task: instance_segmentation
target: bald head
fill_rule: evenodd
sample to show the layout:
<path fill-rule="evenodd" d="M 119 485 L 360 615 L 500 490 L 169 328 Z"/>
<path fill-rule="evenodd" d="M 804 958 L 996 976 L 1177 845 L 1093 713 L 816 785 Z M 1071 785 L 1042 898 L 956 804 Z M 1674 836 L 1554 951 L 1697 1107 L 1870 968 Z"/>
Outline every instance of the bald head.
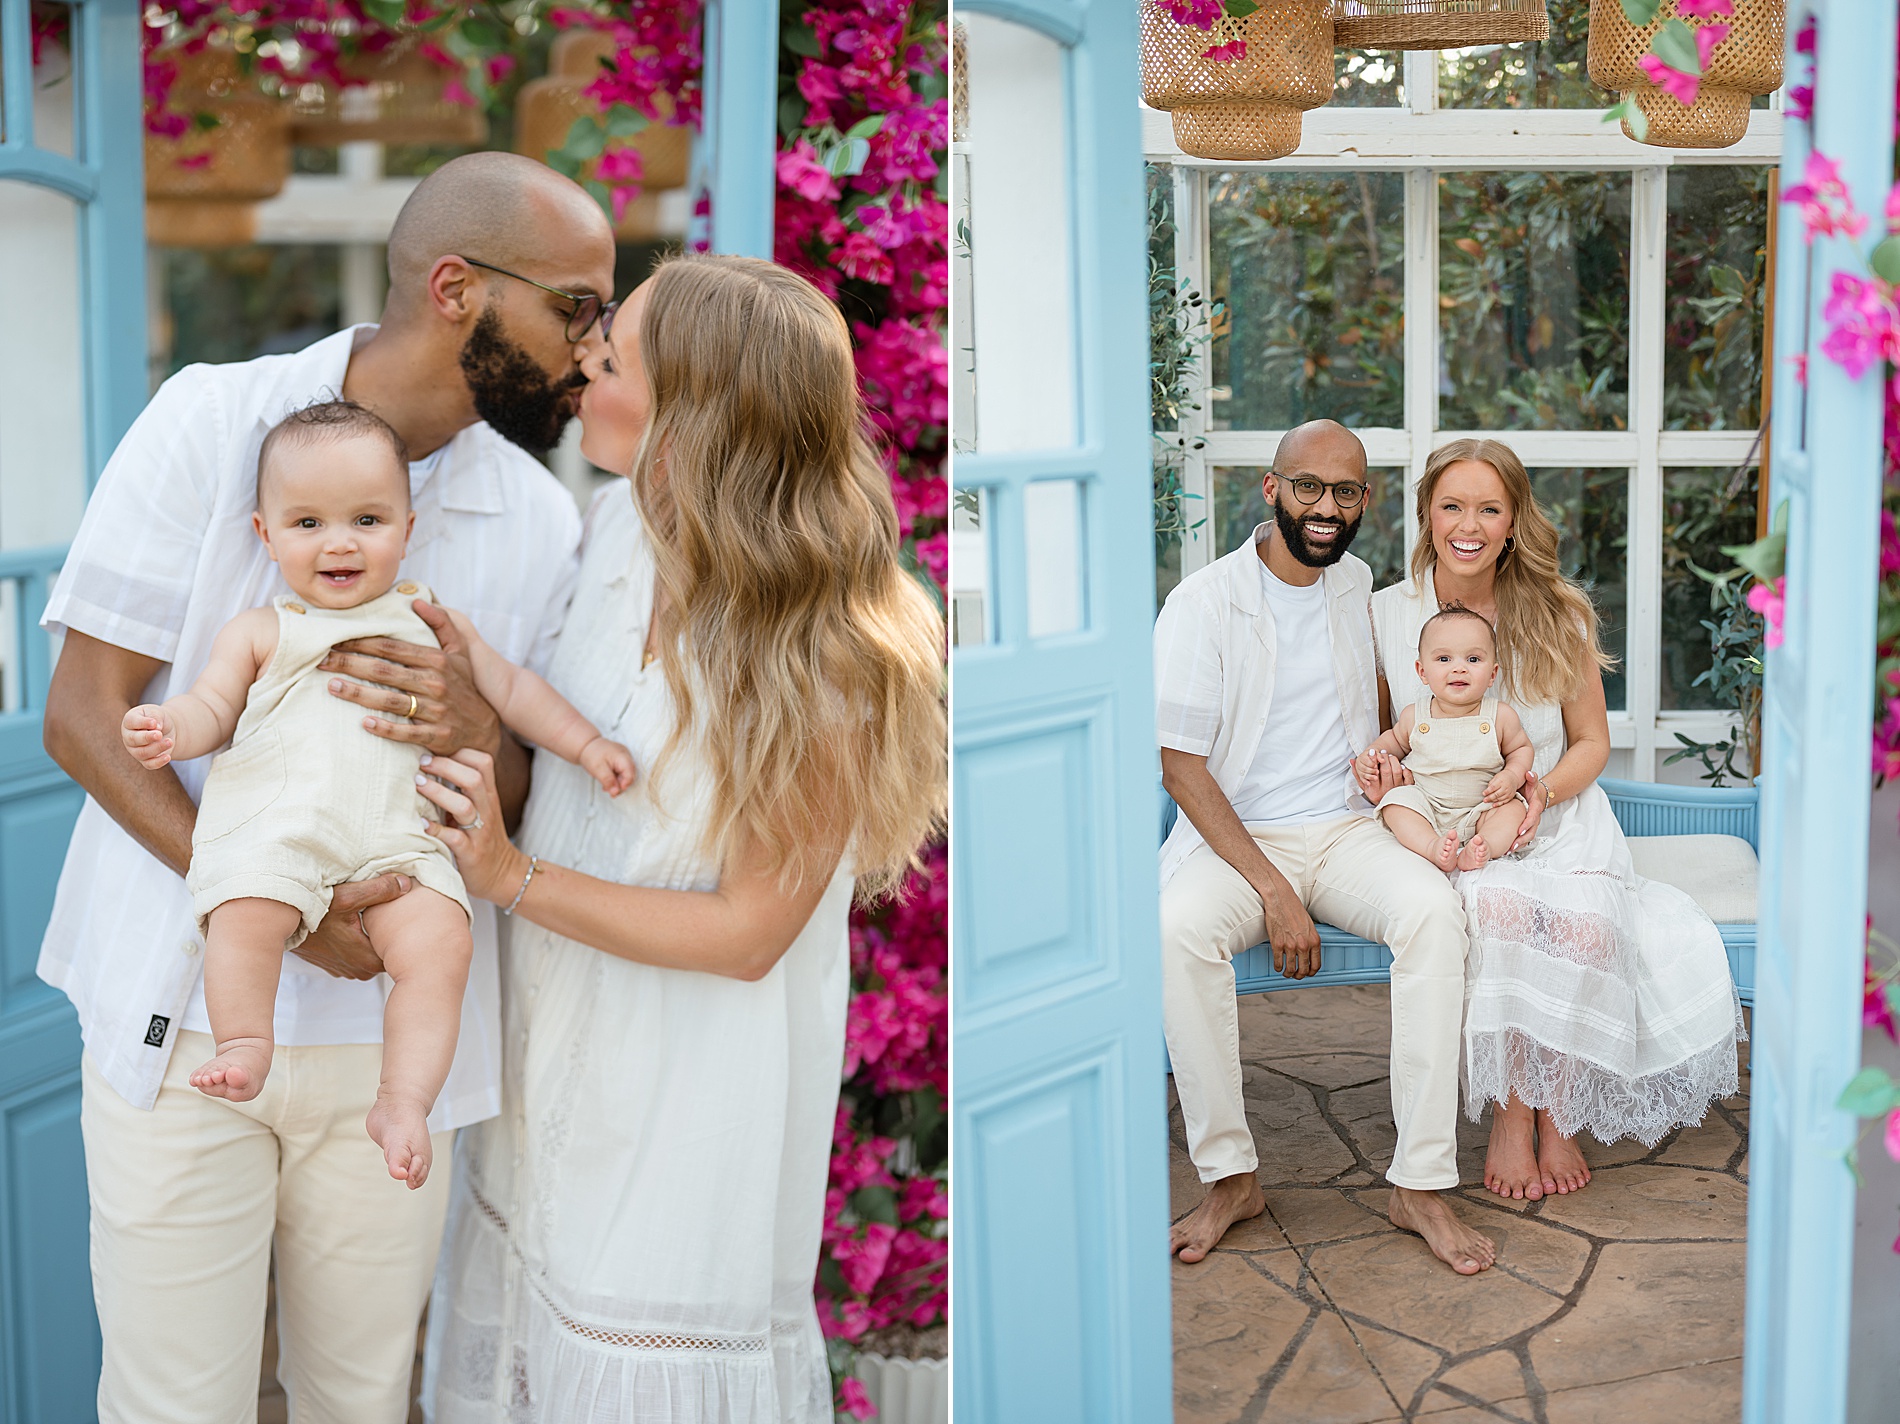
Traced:
<path fill-rule="evenodd" d="M 423 304 L 430 271 L 441 256 L 453 255 L 506 268 L 558 285 L 561 274 L 541 271 L 559 254 L 604 254 L 610 272 L 613 235 L 603 211 L 576 183 L 533 159 L 505 152 L 480 152 L 453 159 L 422 180 L 401 209 L 388 241 L 389 309 L 396 315 Z"/>
<path fill-rule="evenodd" d="M 1355 433 L 1336 421 L 1321 419 L 1308 422 L 1284 433 L 1276 448 L 1272 468 L 1278 474 L 1289 476 L 1326 469 L 1340 471 L 1325 477 L 1332 479 L 1348 477 L 1363 479 L 1367 468 L 1367 459 L 1363 444 Z"/>

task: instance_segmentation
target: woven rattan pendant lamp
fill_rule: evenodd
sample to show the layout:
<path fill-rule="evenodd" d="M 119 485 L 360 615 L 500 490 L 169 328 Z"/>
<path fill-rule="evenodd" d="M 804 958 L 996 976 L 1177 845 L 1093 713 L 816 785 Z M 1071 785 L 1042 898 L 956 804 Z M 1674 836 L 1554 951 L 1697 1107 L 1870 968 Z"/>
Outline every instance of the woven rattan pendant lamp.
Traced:
<path fill-rule="evenodd" d="M 1693 30 L 1716 22 L 1727 26 L 1727 34 L 1710 53 L 1693 102 L 1687 106 L 1652 82 L 1639 64 L 1660 29 L 1678 17 L 1678 0 L 1664 0 L 1649 23 L 1639 27 L 1626 16 L 1621 0 L 1591 0 L 1587 68 L 1594 83 L 1629 96 L 1648 123 L 1641 142 L 1660 147 L 1723 148 L 1738 142 L 1746 133 L 1751 96 L 1770 93 L 1781 85 L 1785 19 L 1784 0 L 1732 0 L 1732 14 L 1716 17 L 1681 17 Z M 1623 123 L 1624 134 L 1636 139 L 1627 119 Z"/>
<path fill-rule="evenodd" d="M 1335 23 L 1335 41 L 1339 47 L 1393 50 L 1435 50 L 1547 40 L 1550 24 L 1543 0 L 1340 0 Z"/>
<path fill-rule="evenodd" d="M 1332 94 L 1334 75 L 1333 0 L 1267 0 L 1245 16 L 1222 14 L 1207 31 L 1175 20 L 1160 0 L 1144 0 L 1141 9 L 1143 100 L 1152 108 L 1172 111 L 1175 139 L 1184 152 L 1202 158 L 1244 161 L 1273 159 L 1292 153 L 1300 143 L 1302 111 L 1322 106 Z"/>

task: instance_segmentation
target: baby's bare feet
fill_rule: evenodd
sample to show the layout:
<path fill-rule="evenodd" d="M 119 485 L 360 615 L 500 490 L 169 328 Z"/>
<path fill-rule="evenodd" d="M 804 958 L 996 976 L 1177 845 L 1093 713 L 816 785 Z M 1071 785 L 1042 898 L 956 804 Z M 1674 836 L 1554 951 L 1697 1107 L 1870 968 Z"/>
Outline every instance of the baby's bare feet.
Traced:
<path fill-rule="evenodd" d="M 218 1044 L 218 1054 L 190 1075 L 190 1084 L 209 1095 L 233 1101 L 248 1101 L 259 1095 L 270 1069 L 274 1044 L 270 1038 L 231 1038 Z"/>
<path fill-rule="evenodd" d="M 1458 841 L 1455 833 L 1448 833 L 1438 844 L 1429 858 L 1442 871 L 1449 872 L 1456 864 L 1459 854 Z"/>
<path fill-rule="evenodd" d="M 1491 859 L 1489 848 L 1481 836 L 1474 834 L 1464 846 L 1457 859 L 1457 868 L 1461 871 L 1472 871 L 1482 868 Z"/>
<path fill-rule="evenodd" d="M 367 1132 L 384 1151 L 391 1178 L 404 1182 L 413 1190 L 424 1185 L 432 1163 L 432 1147 L 427 1122 L 427 1105 L 380 1091 L 366 1119 Z"/>

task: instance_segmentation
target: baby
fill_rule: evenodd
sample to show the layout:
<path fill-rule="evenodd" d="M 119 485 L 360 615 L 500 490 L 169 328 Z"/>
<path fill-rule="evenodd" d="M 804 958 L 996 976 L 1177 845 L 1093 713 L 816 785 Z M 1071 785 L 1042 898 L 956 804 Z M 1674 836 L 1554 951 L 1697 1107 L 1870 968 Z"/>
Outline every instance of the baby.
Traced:
<path fill-rule="evenodd" d="M 385 1008 L 383 1060 L 378 1096 L 366 1122 L 394 1177 L 418 1189 L 430 1171 L 431 1145 L 426 1119 L 451 1067 L 472 946 L 467 895 L 447 847 L 423 829 L 439 812 L 419 794 L 421 748 L 366 732 L 354 705 L 331 695 L 319 664 L 335 643 L 379 635 L 437 647 L 437 637 L 411 605 L 431 591 L 397 576 L 413 525 L 406 451 L 399 435 L 375 414 L 350 401 L 330 401 L 298 411 L 269 431 L 260 450 L 255 528 L 293 593 L 231 619 L 215 640 L 207 667 L 188 693 L 128 711 L 121 732 L 130 753 L 151 770 L 232 744 L 214 759 L 201 798 L 187 883 L 205 940 L 204 993 L 218 1053 L 189 1078 L 204 1093 L 242 1102 L 260 1093 L 272 1063 L 274 1008 L 284 951 L 302 941 L 326 915 L 335 885 L 399 871 L 415 878 L 411 892 L 362 912 L 364 925 L 392 981 Z M 631 786 L 636 770 L 627 748 L 606 739 L 541 678 L 508 662 L 487 646 L 464 615 L 447 611 L 470 652 L 474 684 L 508 728 L 588 770 L 611 795 Z"/>
<path fill-rule="evenodd" d="M 1519 790 L 1532 766 L 1535 748 L 1515 712 L 1488 693 L 1499 673 L 1494 632 L 1488 621 L 1472 610 L 1453 605 L 1427 620 L 1420 632 L 1417 671 L 1429 688 L 1356 760 L 1354 770 L 1363 785 L 1374 776 L 1378 754 L 1401 756 L 1415 783 L 1388 791 L 1378 803 L 1379 816 L 1399 841 L 1443 870 L 1474 870 L 1509 851 L 1529 807 Z"/>

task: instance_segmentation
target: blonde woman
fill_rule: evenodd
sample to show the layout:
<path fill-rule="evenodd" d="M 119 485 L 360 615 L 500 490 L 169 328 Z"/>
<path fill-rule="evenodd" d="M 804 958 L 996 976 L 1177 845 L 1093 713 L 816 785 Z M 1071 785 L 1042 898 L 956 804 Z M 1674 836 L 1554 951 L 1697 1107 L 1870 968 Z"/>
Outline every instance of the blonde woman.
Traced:
<path fill-rule="evenodd" d="M 1536 502 L 1523 464 L 1501 441 L 1459 440 L 1432 452 L 1417 493 L 1418 537 L 1407 582 L 1375 592 L 1371 604 L 1386 706 L 1409 706 L 1422 691 L 1411 655 L 1425 619 L 1454 604 L 1476 611 L 1495 625 L 1505 692 L 1534 743 L 1533 775 L 1523 786 L 1529 809 L 1510 856 L 1458 877 L 1470 929 L 1464 1034 L 1465 1108 L 1475 1121 L 1488 1101 L 1495 1105 L 1484 1180 L 1493 1192 L 1520 1200 L 1579 1190 L 1591 1173 L 1573 1138 L 1586 1128 L 1604 1144 L 1631 1135 L 1651 1146 L 1673 1127 L 1700 1121 L 1710 1101 L 1736 1092 L 1740 1012 L 1717 928 L 1684 892 L 1635 876 L 1626 843 L 1598 780 L 1610 748 L 1602 671 L 1609 666 L 1589 595 L 1560 572 L 1558 532 Z"/>
<path fill-rule="evenodd" d="M 426 792 L 460 828 L 443 830 L 470 891 L 513 914 L 505 956 L 502 1115 L 463 1135 L 430 1323 L 425 1397 L 438 1424 L 642 1420 L 665 1424 L 830 1424 L 830 1383 L 812 1296 L 844 1042 L 851 901 L 889 892 L 946 809 L 946 730 L 941 694 L 942 619 L 899 563 L 898 525 L 886 476 L 864 441 L 849 336 L 837 309 L 806 281 L 762 260 L 696 256 L 667 263 L 604 321 L 584 358 L 583 450 L 596 465 L 631 475 L 597 499 L 587 523 L 579 588 L 548 678 L 634 752 L 640 779 L 616 800 L 556 758 L 539 753 L 518 849 L 507 841 L 486 757 L 435 758 Z"/>

